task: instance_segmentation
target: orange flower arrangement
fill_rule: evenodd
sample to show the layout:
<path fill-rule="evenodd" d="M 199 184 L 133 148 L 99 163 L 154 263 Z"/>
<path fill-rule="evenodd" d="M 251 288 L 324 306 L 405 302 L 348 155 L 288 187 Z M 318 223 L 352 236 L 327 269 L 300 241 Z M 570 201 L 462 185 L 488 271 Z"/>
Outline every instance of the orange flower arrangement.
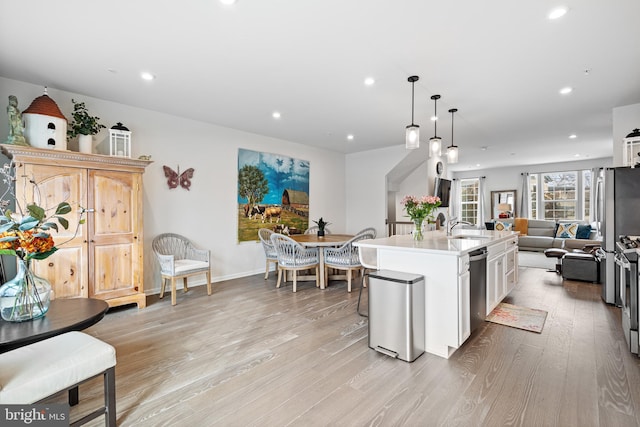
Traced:
<path fill-rule="evenodd" d="M 26 203 L 26 209 L 22 208 L 20 201 L 16 199 L 13 191 L 15 183 L 14 170 L 13 164 L 5 164 L 0 173 L 7 188 L 0 203 L 0 254 L 16 256 L 26 261 L 33 259 L 45 259 L 57 251 L 53 238 L 50 234 L 50 230 L 58 231 L 58 224 L 67 230 L 69 222 L 62 216 L 71 212 L 71 206 L 66 202 L 61 202 L 53 209 L 46 210 L 39 206 L 36 202 Z M 10 193 L 15 203 L 15 212 L 8 208 L 10 201 L 5 198 Z M 78 226 L 85 221 L 81 220 Z M 51 210 L 54 213 L 48 214 Z M 36 189 L 36 184 L 32 182 Z M 33 192 L 38 195 L 38 191 Z"/>

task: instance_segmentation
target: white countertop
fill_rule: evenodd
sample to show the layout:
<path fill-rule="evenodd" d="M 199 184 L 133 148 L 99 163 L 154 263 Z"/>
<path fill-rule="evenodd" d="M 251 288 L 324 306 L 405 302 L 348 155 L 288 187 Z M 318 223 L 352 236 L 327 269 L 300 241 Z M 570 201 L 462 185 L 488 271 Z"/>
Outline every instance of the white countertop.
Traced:
<path fill-rule="evenodd" d="M 402 250 L 429 253 L 446 254 L 459 256 L 487 246 L 505 241 L 520 233 L 519 232 L 507 231 L 497 231 L 466 229 L 458 229 L 453 232 L 452 236 L 446 236 L 445 230 L 425 232 L 423 241 L 414 241 L 412 235 L 399 235 L 383 238 L 362 240 L 354 243 L 355 246 L 366 248 L 383 248 L 390 249 L 395 248 Z"/>

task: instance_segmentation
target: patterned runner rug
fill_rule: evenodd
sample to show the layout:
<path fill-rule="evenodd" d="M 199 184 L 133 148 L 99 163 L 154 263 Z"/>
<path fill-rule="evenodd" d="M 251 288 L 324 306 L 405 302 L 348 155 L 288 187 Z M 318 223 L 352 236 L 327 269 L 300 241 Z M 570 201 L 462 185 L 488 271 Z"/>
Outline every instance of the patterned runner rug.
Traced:
<path fill-rule="evenodd" d="M 491 322 L 516 328 L 534 332 L 541 333 L 547 316 L 547 311 L 516 306 L 506 303 L 500 303 L 485 319 Z"/>

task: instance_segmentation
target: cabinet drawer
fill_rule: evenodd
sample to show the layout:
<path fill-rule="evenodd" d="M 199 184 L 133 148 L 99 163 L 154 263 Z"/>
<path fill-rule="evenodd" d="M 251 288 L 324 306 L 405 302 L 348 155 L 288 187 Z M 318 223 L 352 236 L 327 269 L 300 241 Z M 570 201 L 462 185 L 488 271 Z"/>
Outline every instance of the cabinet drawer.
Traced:
<path fill-rule="evenodd" d="M 488 253 L 488 257 L 491 257 L 499 255 L 505 252 L 506 248 L 506 246 L 505 242 L 501 242 L 487 247 Z"/>

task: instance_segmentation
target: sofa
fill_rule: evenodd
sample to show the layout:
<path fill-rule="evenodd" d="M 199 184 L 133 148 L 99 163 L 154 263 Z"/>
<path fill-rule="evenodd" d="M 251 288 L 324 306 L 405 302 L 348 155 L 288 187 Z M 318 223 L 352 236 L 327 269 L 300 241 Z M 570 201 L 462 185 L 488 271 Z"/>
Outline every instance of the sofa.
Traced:
<path fill-rule="evenodd" d="M 496 230 L 505 224 L 510 224 L 512 230 L 520 231 L 518 242 L 519 250 L 528 251 L 535 251 L 542 252 L 547 249 L 552 248 L 561 248 L 570 251 L 574 249 L 581 249 L 588 245 L 597 245 L 601 244 L 601 238 L 597 237 L 597 232 L 593 226 L 586 221 L 568 220 L 563 220 L 559 221 L 551 220 L 516 219 L 511 218 L 507 219 L 499 219 L 486 223 L 488 229 L 493 226 Z M 563 236 L 569 236 L 579 227 L 571 226 L 576 223 L 580 227 L 576 237 L 560 237 Z"/>

